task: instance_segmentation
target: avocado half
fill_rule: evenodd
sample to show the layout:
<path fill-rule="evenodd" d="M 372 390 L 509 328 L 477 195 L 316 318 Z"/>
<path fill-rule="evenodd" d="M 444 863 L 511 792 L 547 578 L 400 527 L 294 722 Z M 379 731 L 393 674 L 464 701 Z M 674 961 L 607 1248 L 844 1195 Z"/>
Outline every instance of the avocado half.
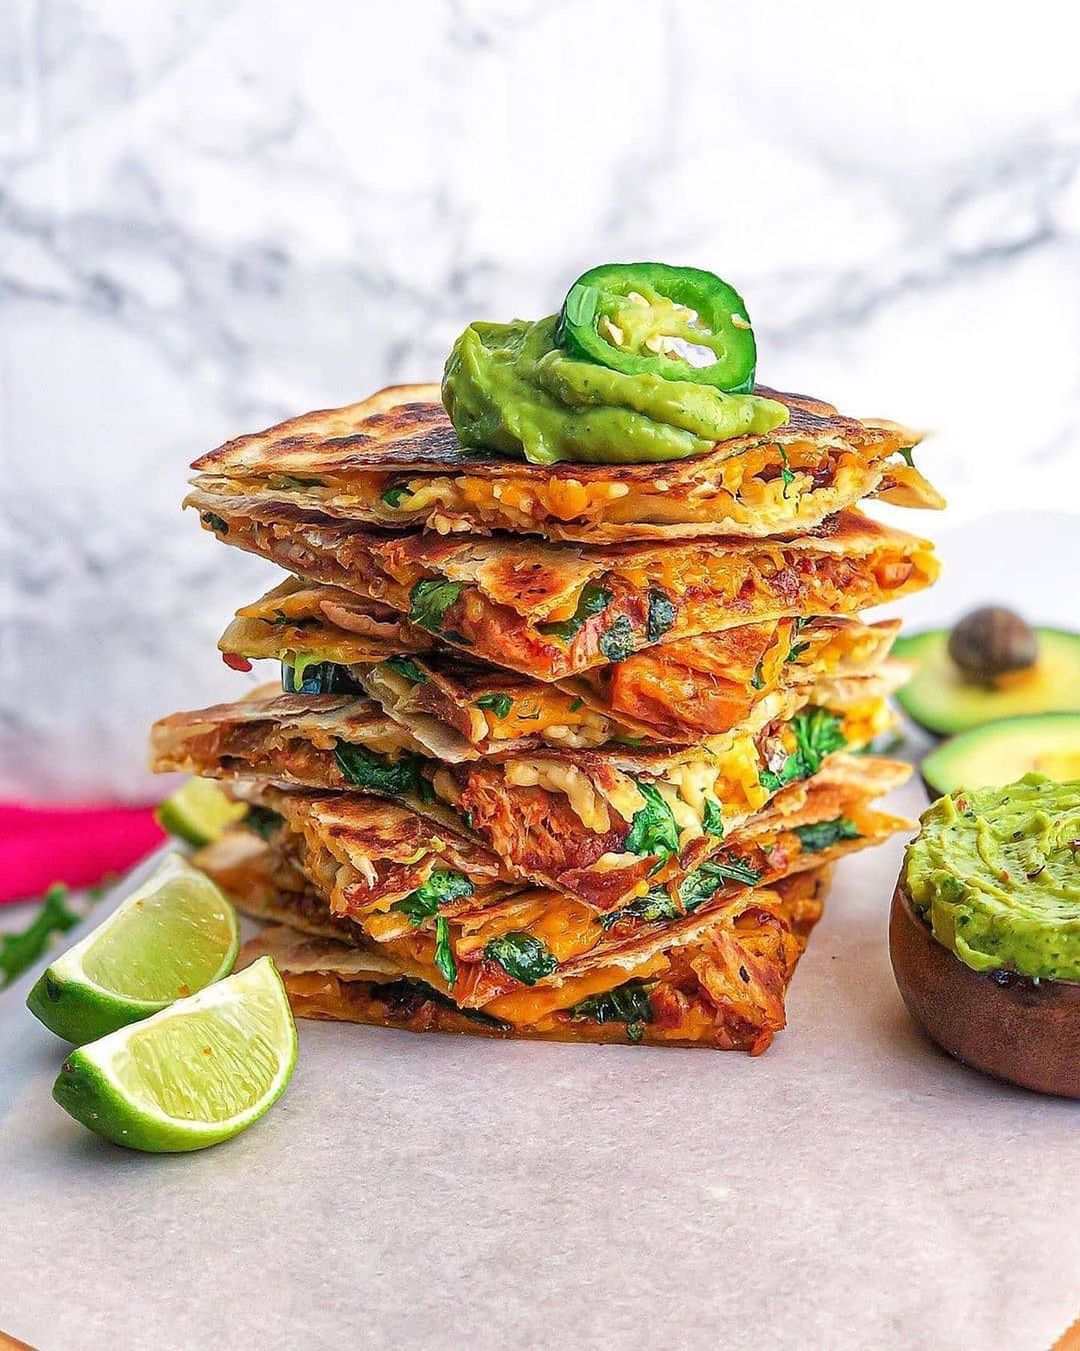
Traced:
<path fill-rule="evenodd" d="M 946 740 L 924 757 L 921 766 L 922 779 L 932 799 L 965 787 L 977 786 L 999 786 L 1011 783 L 1030 771 L 1042 773 L 1053 779 L 1066 781 L 1080 778 L 1080 711 L 1007 718 L 979 726 Z"/>
<path fill-rule="evenodd" d="M 891 907 L 889 937 L 891 963 L 900 992 L 912 1018 L 942 1050 L 980 1071 L 1038 1092 L 1080 1099 L 1080 983 L 1049 980 L 1036 982 L 1022 976 L 1003 973 L 983 973 L 973 970 L 935 939 L 927 923 L 917 915 L 903 886 L 898 883 Z"/>
<path fill-rule="evenodd" d="M 897 658 L 914 663 L 916 668 L 910 680 L 895 695 L 902 708 L 915 722 L 937 735 L 951 735 L 999 718 L 1054 712 L 1080 712 L 1080 634 L 1063 630 L 1038 627 L 1038 658 L 1033 668 L 1000 677 L 995 685 L 981 685 L 966 678 L 947 653 L 949 630 L 939 629 L 899 638 L 892 652 Z"/>

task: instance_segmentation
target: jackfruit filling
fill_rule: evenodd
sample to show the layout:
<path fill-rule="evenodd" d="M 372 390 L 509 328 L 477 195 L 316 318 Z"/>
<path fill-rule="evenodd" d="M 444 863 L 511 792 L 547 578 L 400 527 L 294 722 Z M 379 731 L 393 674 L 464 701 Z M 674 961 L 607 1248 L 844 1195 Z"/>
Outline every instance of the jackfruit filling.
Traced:
<path fill-rule="evenodd" d="M 822 497 L 845 503 L 867 494 L 892 448 L 882 445 L 860 452 L 842 443 L 793 442 L 783 447 L 771 442 L 738 452 L 710 468 L 711 478 L 693 483 L 658 476 L 640 482 L 616 480 L 588 482 L 571 477 L 516 478 L 509 472 L 497 478 L 470 475 L 409 477 L 372 472 L 359 483 L 335 483 L 332 474 L 319 482 L 254 477 L 227 479 L 206 477 L 199 483 L 205 490 L 224 494 L 284 489 L 343 511 L 362 508 L 390 521 L 424 516 L 453 518 L 461 515 L 526 523 L 542 520 L 626 523 L 713 522 L 719 509 L 731 519 L 749 523 L 766 510 L 785 520 L 812 512 L 820 515 Z"/>

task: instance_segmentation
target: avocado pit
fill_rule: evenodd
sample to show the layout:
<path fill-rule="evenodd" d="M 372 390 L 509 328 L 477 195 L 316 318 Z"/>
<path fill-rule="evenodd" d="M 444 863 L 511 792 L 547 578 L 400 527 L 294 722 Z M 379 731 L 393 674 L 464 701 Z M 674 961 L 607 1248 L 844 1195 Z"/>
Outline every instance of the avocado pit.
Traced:
<path fill-rule="evenodd" d="M 941 629 L 903 636 L 896 642 L 893 655 L 915 667 L 911 678 L 897 693 L 897 700 L 910 719 L 936 735 L 953 735 L 1000 719 L 1080 711 L 1080 634 L 1043 627 L 1030 631 L 1033 641 L 1023 635 L 1027 625 L 1016 617 L 1020 627 L 1012 627 L 996 619 L 989 626 L 981 619 L 972 636 L 967 617 L 952 631 Z M 1034 647 L 1036 659 L 1027 667 L 1014 665 L 1031 655 Z M 974 613 L 1010 614 L 995 607 Z M 988 783 L 986 778 L 967 781 Z"/>
<path fill-rule="evenodd" d="M 997 677 L 1030 669 L 1036 664 L 1039 650 L 1037 633 L 1017 613 L 1004 607 L 987 606 L 976 609 L 960 620 L 950 633 L 947 646 L 948 653 L 955 665 L 972 681 L 993 685 Z"/>

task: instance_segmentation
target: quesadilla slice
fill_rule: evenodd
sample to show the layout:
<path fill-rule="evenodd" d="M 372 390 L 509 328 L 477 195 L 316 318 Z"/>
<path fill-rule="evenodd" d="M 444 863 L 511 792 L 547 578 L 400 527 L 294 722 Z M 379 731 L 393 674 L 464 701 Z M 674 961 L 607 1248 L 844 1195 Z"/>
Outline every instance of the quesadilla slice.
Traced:
<path fill-rule="evenodd" d="M 436 793 L 519 875 L 562 891 L 594 907 L 610 911 L 625 905 L 642 886 L 687 872 L 720 850 L 724 838 L 760 811 L 781 788 L 817 777 L 840 753 L 865 747 L 894 721 L 883 698 L 846 707 L 809 704 L 783 715 L 767 717 L 769 700 L 760 705 L 760 723 L 679 752 L 615 747 L 569 753 L 552 748 L 520 756 L 441 766 L 431 779 Z"/>
<path fill-rule="evenodd" d="M 237 783 L 232 795 L 253 805 L 262 841 L 296 860 L 325 897 L 333 916 L 358 921 L 382 940 L 399 936 L 419 926 L 433 927 L 435 920 L 501 903 L 523 887 L 494 854 L 464 833 L 435 822 L 403 805 L 375 797 L 341 793 L 316 793 L 279 789 L 268 783 Z M 244 835 L 242 822 L 235 835 Z"/>
<path fill-rule="evenodd" d="M 759 1010 L 771 1031 L 782 1025 L 782 985 L 777 1002 L 776 967 L 742 937 L 748 929 L 756 933 L 762 878 L 784 892 L 795 886 L 800 872 L 818 876 L 823 866 L 852 850 L 871 845 L 908 823 L 867 809 L 864 798 L 846 799 L 840 788 L 803 792 L 803 804 L 731 842 L 724 866 L 698 870 L 672 889 L 653 888 L 628 915 L 575 917 L 573 902 L 530 894 L 518 901 L 449 920 L 442 942 L 428 931 L 375 944 L 367 937 L 337 940 L 366 971 L 374 964 L 385 974 L 387 960 L 402 977 L 435 990 L 439 1007 L 454 1006 L 498 1021 L 521 1035 L 533 1035 L 529 1029 L 563 1027 L 566 1022 L 616 1021 L 623 999 L 643 985 L 648 987 L 647 1015 L 663 1026 L 687 1026 L 676 1014 L 688 1012 L 682 999 L 660 992 L 666 975 L 699 969 L 694 956 L 705 942 L 711 951 L 709 988 L 715 993 L 726 989 Z M 326 925 L 297 909 L 293 880 L 275 902 L 266 903 L 266 885 L 256 888 L 253 905 L 240 868 L 224 872 L 214 864 L 221 843 L 201 852 L 198 863 L 228 889 L 242 909 L 328 937 Z M 817 915 L 801 906 L 788 915 L 788 930 Z M 261 866 L 270 866 L 274 882 L 282 873 L 282 862 L 266 853 Z M 290 879 L 300 871 L 294 862 L 283 865 Z M 767 929 L 774 940 L 785 931 L 769 924 Z"/>
<path fill-rule="evenodd" d="M 760 810 L 781 789 L 819 774 L 839 752 L 865 746 L 893 723 L 880 677 L 837 678 L 766 697 L 739 729 L 688 748 L 654 748 L 613 745 L 595 750 L 546 747 L 484 759 L 440 764 L 420 755 L 411 733 L 368 700 L 334 696 L 286 696 L 250 700 L 166 718 L 152 730 L 152 765 L 159 771 L 179 770 L 227 780 L 258 779 L 310 788 L 373 793 L 406 806 L 483 842 L 518 877 L 565 892 L 588 905 L 611 910 L 627 902 L 647 880 L 661 881 L 691 869 L 720 848 L 725 833 Z"/>
<path fill-rule="evenodd" d="M 254 497 L 211 497 L 199 490 L 188 497 L 206 528 L 228 543 L 263 556 L 304 577 L 360 593 L 399 609 L 413 625 L 476 657 L 548 682 L 620 660 L 656 644 L 772 619 L 853 614 L 930 585 L 940 568 L 928 543 L 850 511 L 829 519 L 815 535 L 784 541 L 716 540 L 606 546 L 550 545 L 507 538 L 455 540 L 424 533 L 391 535 L 293 506 L 271 507 Z"/>
<path fill-rule="evenodd" d="M 399 798 L 424 792 L 417 755 L 425 755 L 451 763 L 491 754 L 526 752 L 546 746 L 590 747 L 643 731 L 604 717 L 567 693 L 517 677 L 467 668 L 454 658 L 436 668 L 396 657 L 384 676 L 379 666 L 359 686 L 333 674 L 326 686 L 344 691 L 333 695 L 277 692 L 273 687 L 261 687 L 243 701 L 169 716 L 152 727 L 151 743 L 156 769 L 191 768 L 197 762 L 218 762 L 222 774 L 271 778 L 283 783 L 332 789 L 361 788 Z M 424 701 L 413 703 L 397 691 L 423 685 Z M 383 695 L 382 703 L 354 691 L 367 687 Z M 327 734 L 337 724 L 339 735 Z"/>
<path fill-rule="evenodd" d="M 879 841 L 906 824 L 869 807 L 870 795 L 881 791 L 888 777 L 867 767 L 860 785 L 838 781 L 785 792 L 769 809 L 730 837 L 719 856 L 667 884 L 655 883 L 618 912 L 601 913 L 551 890 L 501 891 L 479 879 L 473 893 L 453 887 L 447 860 L 441 854 L 428 884 L 390 904 L 382 864 L 373 870 L 362 802 L 357 801 L 356 826 L 344 833 L 320 817 L 320 802 L 309 795 L 271 794 L 283 814 L 281 826 L 266 842 L 267 855 L 287 899 L 296 896 L 295 877 L 306 876 L 336 925 L 347 919 L 359 929 L 360 941 L 384 944 L 405 972 L 435 983 L 463 1007 L 485 1007 L 499 1000 L 500 1015 L 519 1022 L 522 1008 L 563 1007 L 586 978 L 595 989 L 597 971 L 639 966 L 676 942 L 688 941 L 719 912 L 736 913 L 745 902 L 747 888 L 820 865 Z M 261 899 L 255 913 L 329 936 L 325 918 L 312 924 L 308 906 L 291 915 L 294 899 L 269 906 Z M 219 842 L 197 856 L 199 864 L 227 886 L 227 872 L 217 860 L 226 843 Z M 265 789 L 252 790 L 265 803 Z"/>
<path fill-rule="evenodd" d="M 430 781 L 431 765 L 421 757 L 422 748 L 405 727 L 388 716 L 374 701 L 349 695 L 270 695 L 257 691 L 250 697 L 237 702 L 169 716 L 152 725 L 150 767 L 157 772 L 178 771 L 227 780 L 261 779 L 298 786 L 371 793 L 418 808 L 442 826 L 454 831 L 462 824 L 455 813 L 436 800 Z"/>
<path fill-rule="evenodd" d="M 899 620 L 869 625 L 848 618 L 777 619 L 650 647 L 619 662 L 596 668 L 560 682 L 545 683 L 469 660 L 449 649 L 427 651 L 405 646 L 393 653 L 379 635 L 338 626 L 341 590 L 293 580 L 239 611 L 218 642 L 229 664 L 237 667 L 265 657 L 280 660 L 285 691 L 319 694 L 347 692 L 366 693 L 413 732 L 434 756 L 459 759 L 542 743 L 579 747 L 634 737 L 678 745 L 725 732 L 749 715 L 755 703 L 775 689 L 829 675 L 861 674 L 882 666 L 899 629 Z M 278 616 L 287 603 L 289 624 Z M 358 606 L 378 604 L 356 597 Z"/>
<path fill-rule="evenodd" d="M 253 497 L 272 508 L 288 505 L 378 527 L 489 534 L 494 531 L 538 534 L 552 540 L 602 542 L 721 535 L 758 537 L 807 531 L 868 495 L 906 506 L 941 507 L 944 500 L 903 456 L 921 437 L 893 423 L 849 419 L 824 402 L 761 388 L 756 392 L 788 406 L 789 422 L 767 434 L 740 436 L 717 444 L 712 453 L 673 462 L 610 465 L 563 463 L 542 466 L 460 445 L 434 385 L 392 387 L 352 406 L 306 414 L 254 435 L 238 437 L 195 461 L 197 491 L 205 497 Z"/>
<path fill-rule="evenodd" d="M 735 920 L 720 919 L 691 941 L 658 958 L 642 974 L 580 998 L 565 1007 L 542 1011 L 534 1021 L 514 1023 L 478 1009 L 464 1009 L 430 983 L 404 973 L 384 951 L 310 935 L 283 925 L 267 927 L 245 945 L 237 962 L 240 968 L 267 954 L 274 959 L 296 1016 L 361 1023 L 407 1030 L 546 1040 L 680 1046 L 762 1053 L 785 1023 L 784 995 L 810 932 L 821 913 L 829 869 L 820 868 L 751 892 Z"/>
<path fill-rule="evenodd" d="M 277 658 L 300 670 L 296 688 L 303 683 L 305 668 L 316 660 L 325 665 L 372 664 L 401 655 L 431 651 L 440 645 L 433 635 L 410 624 L 397 610 L 376 600 L 335 587 L 305 583 L 291 576 L 253 603 L 240 608 L 217 644 L 228 664 L 238 669 L 250 669 L 251 660 Z M 349 686 L 342 668 L 338 686 L 331 690 L 332 678 L 323 681 L 319 692 L 330 693 Z"/>

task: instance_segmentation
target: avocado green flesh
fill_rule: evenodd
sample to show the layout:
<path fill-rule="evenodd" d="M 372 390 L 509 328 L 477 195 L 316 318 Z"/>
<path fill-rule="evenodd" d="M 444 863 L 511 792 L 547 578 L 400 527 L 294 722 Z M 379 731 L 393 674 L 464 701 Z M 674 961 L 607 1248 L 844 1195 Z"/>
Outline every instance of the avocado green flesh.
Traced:
<path fill-rule="evenodd" d="M 656 374 L 629 375 L 570 356 L 555 345 L 556 315 L 535 322 L 473 323 L 456 341 L 446 365 L 442 387 L 443 401 L 462 445 L 519 456 L 539 465 L 567 461 L 598 463 L 638 463 L 677 460 L 714 450 L 716 443 L 747 434 L 765 434 L 788 421 L 788 409 L 781 403 L 751 394 L 733 394 L 691 381 L 668 380 Z"/>
<path fill-rule="evenodd" d="M 934 793 L 948 793 L 970 785 L 999 786 L 1013 781 L 1028 772 L 1037 772 L 1059 780 L 1080 779 L 1080 714 L 1052 713 L 1006 719 L 971 729 L 944 742 L 924 758 L 920 769 L 928 788 Z"/>
<path fill-rule="evenodd" d="M 1017 715 L 1056 712 L 1080 712 L 1080 634 L 1048 628 L 1036 629 L 1039 657 L 1034 667 L 999 678 L 995 686 L 977 684 L 967 679 L 947 654 L 948 630 L 937 630 L 900 638 L 892 649 L 895 658 L 916 663 L 915 674 L 896 696 L 903 710 L 916 722 L 933 733 L 949 735 L 998 719 Z"/>
<path fill-rule="evenodd" d="M 922 816 L 920 833 L 906 851 L 900 880 L 916 911 L 928 922 L 935 938 L 975 971 L 1011 970 L 1035 980 L 1080 981 L 1080 784 L 1080 780 L 1061 783 L 1035 773 L 1005 786 L 960 790 L 939 798 Z"/>

